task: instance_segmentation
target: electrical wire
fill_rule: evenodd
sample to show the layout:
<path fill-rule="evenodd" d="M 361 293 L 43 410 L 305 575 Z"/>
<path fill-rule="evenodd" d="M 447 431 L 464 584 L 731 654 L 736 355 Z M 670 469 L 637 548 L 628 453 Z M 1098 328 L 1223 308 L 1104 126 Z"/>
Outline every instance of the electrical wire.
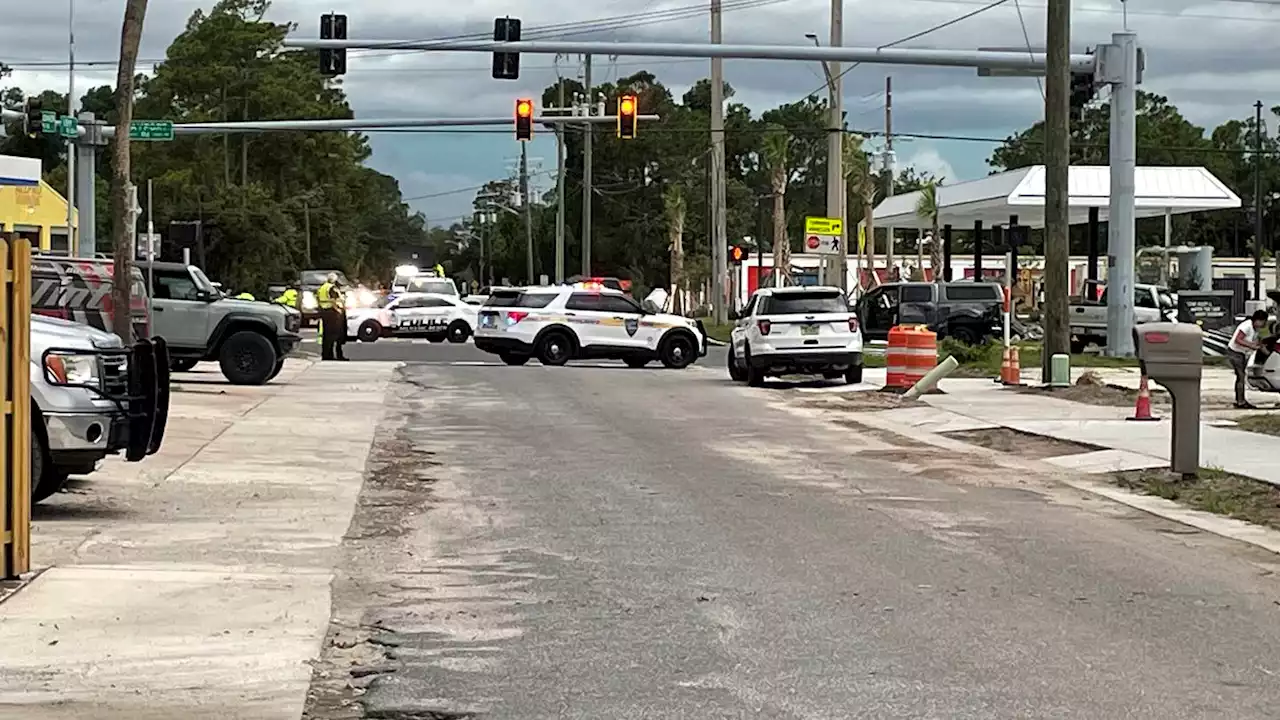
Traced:
<path fill-rule="evenodd" d="M 1013 0 L 1014 6 L 1017 12 L 1017 16 L 1020 24 L 1026 47 L 1029 56 L 1033 55 L 1034 51 L 1032 47 L 1028 30 L 1019 0 Z M 1043 101 L 1047 101 L 1044 86 L 1041 77 L 1037 75 L 1036 81 Z"/>

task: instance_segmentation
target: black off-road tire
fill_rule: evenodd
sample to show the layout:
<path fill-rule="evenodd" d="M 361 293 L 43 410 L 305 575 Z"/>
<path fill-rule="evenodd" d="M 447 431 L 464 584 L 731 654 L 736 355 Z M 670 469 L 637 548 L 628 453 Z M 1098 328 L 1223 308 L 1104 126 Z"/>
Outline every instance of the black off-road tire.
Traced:
<path fill-rule="evenodd" d="M 285 362 L 285 358 L 279 358 L 276 363 L 272 371 L 268 380 L 269 381 L 275 378 L 282 370 Z"/>
<path fill-rule="evenodd" d="M 222 372 L 229 382 L 235 385 L 262 385 L 269 381 L 279 359 L 273 343 L 260 333 L 246 330 L 234 332 L 223 344 L 219 353 L 219 362 Z"/>
<path fill-rule="evenodd" d="M 31 451 L 30 468 L 31 500 L 33 504 L 38 503 L 60 491 L 68 478 L 67 474 L 57 469 L 53 464 L 43 434 L 36 429 L 33 424 L 31 431 Z M 32 414 L 32 422 L 43 422 L 43 418 L 36 414 Z"/>

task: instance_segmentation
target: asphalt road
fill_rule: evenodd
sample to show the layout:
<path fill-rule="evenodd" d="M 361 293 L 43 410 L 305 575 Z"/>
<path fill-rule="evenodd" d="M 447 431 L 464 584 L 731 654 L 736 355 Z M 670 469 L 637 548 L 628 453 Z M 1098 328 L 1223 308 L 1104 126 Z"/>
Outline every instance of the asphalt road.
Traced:
<path fill-rule="evenodd" d="M 331 668 L 374 663 L 365 707 L 370 717 L 604 718 L 1154 718 L 1275 718 L 1280 707 L 1280 589 L 1273 557 L 991 467 L 978 455 L 953 458 L 895 446 L 892 438 L 830 419 L 784 390 L 746 388 L 728 383 L 719 365 L 682 371 L 593 366 L 560 368 L 451 365 L 446 358 L 469 358 L 470 347 L 413 346 L 403 351 L 378 343 L 367 352 L 407 353 L 429 362 L 406 366 L 387 397 L 389 408 L 350 537 L 348 567 L 334 594 L 339 629 L 370 638 L 387 659 L 346 658 L 360 648 L 330 651 Z"/>

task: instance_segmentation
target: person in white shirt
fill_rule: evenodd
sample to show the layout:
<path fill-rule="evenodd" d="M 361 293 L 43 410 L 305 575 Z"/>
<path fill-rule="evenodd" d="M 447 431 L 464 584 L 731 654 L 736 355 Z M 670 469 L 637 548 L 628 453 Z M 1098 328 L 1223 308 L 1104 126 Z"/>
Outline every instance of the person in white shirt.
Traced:
<path fill-rule="evenodd" d="M 1269 317 L 1267 311 L 1261 309 L 1254 312 L 1249 319 L 1244 320 L 1236 328 L 1228 345 L 1228 358 L 1235 372 L 1235 407 L 1241 409 L 1251 409 L 1255 408 L 1246 400 L 1246 369 L 1249 356 L 1263 346 L 1259 341 L 1259 331 L 1265 324 Z"/>

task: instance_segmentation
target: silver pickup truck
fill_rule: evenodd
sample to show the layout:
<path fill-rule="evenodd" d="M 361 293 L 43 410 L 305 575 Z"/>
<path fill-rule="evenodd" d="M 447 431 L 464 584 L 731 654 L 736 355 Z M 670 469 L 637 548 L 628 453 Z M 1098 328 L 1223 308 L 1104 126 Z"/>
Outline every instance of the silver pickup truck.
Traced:
<path fill-rule="evenodd" d="M 1071 336 L 1071 353 L 1078 354 L 1082 352 L 1092 343 L 1105 348 L 1107 341 L 1107 295 L 1104 287 L 1101 296 L 1097 301 L 1073 299 L 1069 307 L 1068 318 Z M 1149 284 L 1134 284 L 1134 324 L 1176 320 L 1177 305 L 1175 297 L 1168 288 Z M 1091 282 L 1086 284 L 1086 298 L 1096 295 L 1097 284 Z"/>
<path fill-rule="evenodd" d="M 55 318 L 32 315 L 30 338 L 30 390 L 32 406 L 31 469 L 32 501 L 38 502 L 61 490 L 69 475 L 91 473 L 106 456 L 123 452 L 127 461 L 136 462 L 157 451 L 163 440 L 169 405 L 169 361 L 164 341 L 140 341 L 132 348 L 125 347 L 118 336 L 89 326 Z"/>

